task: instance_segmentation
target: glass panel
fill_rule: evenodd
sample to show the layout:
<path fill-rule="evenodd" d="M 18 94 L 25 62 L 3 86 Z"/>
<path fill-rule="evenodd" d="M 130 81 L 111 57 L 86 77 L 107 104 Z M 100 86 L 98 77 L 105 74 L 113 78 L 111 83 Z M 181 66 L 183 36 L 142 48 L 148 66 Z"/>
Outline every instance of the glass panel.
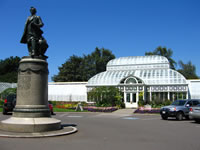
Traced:
<path fill-rule="evenodd" d="M 136 84 L 137 83 L 135 79 L 133 78 L 129 78 L 128 80 L 127 78 L 126 84 L 134 84 L 135 83 Z"/>
<path fill-rule="evenodd" d="M 135 104 L 136 102 L 136 93 L 132 93 L 132 100 Z"/>
<path fill-rule="evenodd" d="M 185 78 L 180 74 L 176 71 L 169 69 L 143 69 L 139 68 L 142 70 L 130 70 L 106 71 L 98 74 L 94 76 L 89 80 L 87 85 L 106 85 L 115 85 L 117 86 L 123 78 L 130 76 L 128 75 L 134 75 L 132 76 L 138 77 L 147 84 L 156 84 L 160 85 L 167 84 L 182 84 L 187 83 Z M 125 66 L 121 67 L 124 68 L 124 67 Z"/>
<path fill-rule="evenodd" d="M 129 102 L 130 104 L 130 93 L 126 93 L 126 102 Z"/>

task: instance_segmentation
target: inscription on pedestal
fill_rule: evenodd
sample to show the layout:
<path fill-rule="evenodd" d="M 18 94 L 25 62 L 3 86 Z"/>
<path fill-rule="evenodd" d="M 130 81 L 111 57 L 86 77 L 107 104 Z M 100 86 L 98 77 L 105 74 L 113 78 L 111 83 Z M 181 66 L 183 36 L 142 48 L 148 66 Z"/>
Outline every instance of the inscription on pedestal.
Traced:
<path fill-rule="evenodd" d="M 30 95 L 31 81 L 31 76 L 30 75 L 26 75 L 20 74 L 20 76 L 18 78 L 18 93 L 17 93 L 19 97 L 26 97 Z"/>

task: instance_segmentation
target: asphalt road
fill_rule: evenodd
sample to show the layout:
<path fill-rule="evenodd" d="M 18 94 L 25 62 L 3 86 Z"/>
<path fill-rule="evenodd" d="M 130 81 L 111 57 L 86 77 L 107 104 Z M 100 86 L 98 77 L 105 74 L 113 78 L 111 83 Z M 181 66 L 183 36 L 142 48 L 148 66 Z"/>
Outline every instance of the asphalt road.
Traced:
<path fill-rule="evenodd" d="M 57 113 L 54 117 L 61 120 L 63 124 L 69 124 L 76 125 L 79 131 L 76 133 L 71 135 L 47 138 L 4 138 L 0 137 L 0 150 L 80 150 L 125 150 L 200 150 L 200 124 L 198 124 L 193 121 L 186 120 L 182 121 L 177 121 L 173 119 L 165 121 L 166 120 L 161 120 L 160 115 L 137 115 L 115 114 L 93 113 Z M 4 116 L 0 114 L 0 121 L 11 116 Z"/>

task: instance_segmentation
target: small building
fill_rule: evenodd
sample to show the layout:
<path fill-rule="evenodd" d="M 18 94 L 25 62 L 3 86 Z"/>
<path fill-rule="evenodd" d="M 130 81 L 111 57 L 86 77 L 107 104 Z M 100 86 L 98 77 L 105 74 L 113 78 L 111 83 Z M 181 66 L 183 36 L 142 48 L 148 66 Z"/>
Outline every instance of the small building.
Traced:
<path fill-rule="evenodd" d="M 107 66 L 106 71 L 98 74 L 90 78 L 87 84 L 87 92 L 89 92 L 92 88 L 102 86 L 114 86 L 119 88 L 123 93 L 124 97 L 124 101 L 126 108 L 134 108 L 138 107 L 138 102 L 140 97 L 145 101 L 151 101 L 156 99 L 163 100 L 170 100 L 172 101 L 178 99 L 185 99 L 189 97 L 188 88 L 188 83 L 184 76 L 178 72 L 172 69 L 170 69 L 170 65 L 168 59 L 162 56 L 152 55 L 154 56 L 136 56 L 122 57 L 114 59 L 108 62 Z"/>

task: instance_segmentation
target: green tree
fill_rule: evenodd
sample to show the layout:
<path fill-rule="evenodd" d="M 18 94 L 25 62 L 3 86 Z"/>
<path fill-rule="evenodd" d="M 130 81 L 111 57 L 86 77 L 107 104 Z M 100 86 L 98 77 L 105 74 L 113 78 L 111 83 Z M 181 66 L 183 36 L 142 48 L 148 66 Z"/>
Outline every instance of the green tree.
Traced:
<path fill-rule="evenodd" d="M 153 52 L 145 52 L 145 55 L 158 55 L 166 57 L 168 59 L 170 64 L 170 68 L 175 69 L 175 65 L 178 64 L 172 59 L 173 51 L 170 49 L 165 48 L 167 47 L 162 47 L 161 46 L 157 47 Z"/>
<path fill-rule="evenodd" d="M 8 96 L 10 94 L 16 94 L 17 92 L 17 88 L 9 88 L 5 90 L 1 93 L 0 94 L 0 98 L 5 99 L 7 95 Z"/>
<path fill-rule="evenodd" d="M 190 60 L 189 62 L 185 64 L 181 61 L 179 61 L 179 65 L 181 69 L 177 70 L 179 72 L 187 79 L 199 79 L 199 78 L 196 73 L 196 68 L 191 62 Z"/>
<path fill-rule="evenodd" d="M 82 66 L 83 58 L 73 55 L 74 56 L 71 56 L 64 64 L 63 63 L 61 67 L 59 67 L 59 71 L 58 75 L 55 75 L 52 79 L 57 82 L 67 82 L 72 81 L 70 82 L 75 81 L 82 81 Z"/>
<path fill-rule="evenodd" d="M 0 82 L 6 82 L 13 83 L 17 83 L 17 74 L 20 60 L 21 60 L 20 58 L 16 56 L 17 57 L 10 56 L 12 57 L 7 58 L 4 60 L 0 60 Z"/>
<path fill-rule="evenodd" d="M 115 58 L 115 57 L 110 50 L 102 48 L 103 49 L 98 49 L 100 48 L 96 47 L 94 52 L 91 55 L 91 56 L 93 59 L 93 64 L 95 67 L 95 74 L 102 72 L 106 70 L 106 66 L 107 64 L 110 60 Z"/>
<path fill-rule="evenodd" d="M 112 106 L 116 106 L 120 107 L 122 104 L 122 94 L 119 90 L 118 88 L 114 87 L 108 87 L 102 86 L 104 87 L 98 87 L 94 88 L 89 92 L 88 93 L 88 99 L 89 101 L 93 101 L 96 102 L 97 107 L 98 106 L 105 107 Z"/>
<path fill-rule="evenodd" d="M 93 76 L 97 74 L 106 70 L 106 66 L 109 61 L 115 58 L 115 57 L 110 50 L 102 48 L 100 50 L 97 46 L 94 51 L 90 54 L 86 56 L 84 56 L 83 63 L 84 69 L 83 69 L 85 80 L 86 81 L 88 80 Z"/>
<path fill-rule="evenodd" d="M 57 82 L 61 82 L 80 81 L 87 81 L 93 76 L 100 72 L 102 72 L 106 70 L 106 65 L 110 60 L 115 58 L 115 57 L 110 50 L 102 48 L 101 49 L 97 48 L 96 47 L 95 51 L 88 55 L 83 55 L 83 57 L 79 57 L 74 55 L 70 57 L 70 59 L 65 62 L 60 68 L 59 66 L 59 73 L 52 78 L 53 81 Z"/>

